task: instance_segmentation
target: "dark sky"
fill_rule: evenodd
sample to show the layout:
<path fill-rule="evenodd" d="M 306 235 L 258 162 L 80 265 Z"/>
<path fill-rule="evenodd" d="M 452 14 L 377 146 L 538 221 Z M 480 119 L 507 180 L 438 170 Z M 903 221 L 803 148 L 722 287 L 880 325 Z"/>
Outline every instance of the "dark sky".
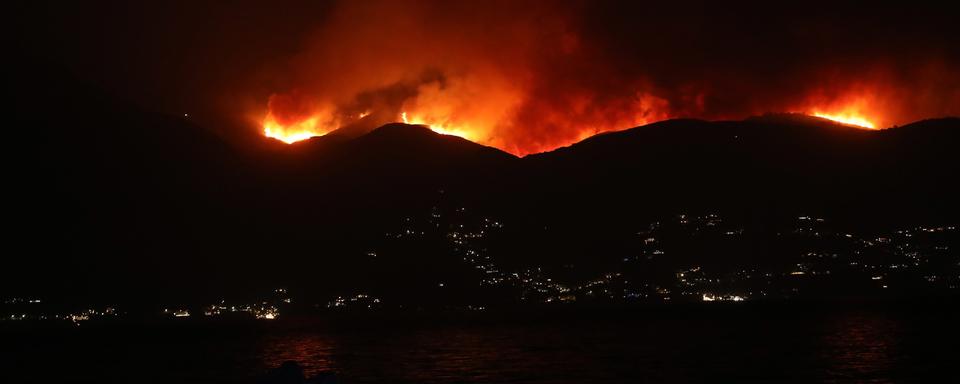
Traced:
<path fill-rule="evenodd" d="M 190 113 L 205 125 L 229 136 L 259 131 L 271 96 L 277 94 L 275 117 L 287 123 L 322 114 L 327 129 L 348 124 L 361 112 L 372 112 L 376 124 L 398 120 L 399 112 L 409 112 L 423 122 L 469 128 L 473 140 L 521 154 L 555 148 L 596 132 L 629 127 L 670 117 L 737 118 L 768 112 L 855 112 L 868 115 L 882 127 L 930 117 L 960 114 L 960 38 L 953 10 L 939 2 L 757 2 L 473 1 L 355 1 L 99 2 L 37 3 L 25 6 L 13 24 L 17 51 L 68 68 L 74 75 L 151 109 L 173 114 Z"/>

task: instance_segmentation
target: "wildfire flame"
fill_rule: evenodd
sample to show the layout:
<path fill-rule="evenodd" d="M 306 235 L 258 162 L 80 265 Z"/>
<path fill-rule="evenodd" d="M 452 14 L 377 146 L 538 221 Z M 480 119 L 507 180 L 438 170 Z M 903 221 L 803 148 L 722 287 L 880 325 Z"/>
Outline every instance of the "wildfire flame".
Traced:
<path fill-rule="evenodd" d="M 322 136 L 338 128 L 339 124 L 337 122 L 322 118 L 322 115 L 316 114 L 298 121 L 284 122 L 279 119 L 272 112 L 267 114 L 262 123 L 264 135 L 268 137 L 276 139 L 288 144 L 308 139 L 312 137 Z"/>
<path fill-rule="evenodd" d="M 342 127 L 370 130 L 391 122 L 421 125 L 439 134 L 455 136 L 481 144 L 496 147 L 519 156 L 551 150 L 580 141 L 595 134 L 648 124 L 674 117 L 669 101 L 649 93 L 639 92 L 632 97 L 603 99 L 597 96 L 571 95 L 567 102 L 558 105 L 533 102 L 521 103 L 507 97 L 474 97 L 473 84 L 469 87 L 449 80 L 443 87 L 433 83 L 419 86 L 417 95 L 381 109 L 372 106 L 363 109 L 326 102 L 315 102 L 310 96 L 295 92 L 272 95 L 261 127 L 265 135 L 287 143 L 291 143 L 326 134 Z M 855 89 L 839 95 L 817 94 L 791 110 L 865 129 L 875 129 L 887 121 L 883 102 L 879 102 L 872 91 Z M 518 105 L 527 105 L 526 109 L 510 109 Z M 531 110 L 537 114 L 517 115 Z M 681 116 L 697 116 L 696 111 Z"/>
<path fill-rule="evenodd" d="M 314 137 L 322 136 L 340 127 L 339 120 L 329 117 L 330 113 L 319 112 L 297 121 L 282 122 L 270 110 L 262 122 L 263 132 L 267 136 L 289 144 Z M 399 120 L 406 124 L 421 125 L 439 134 L 455 136 L 483 144 L 504 147 L 502 140 L 489 137 L 490 129 L 483 124 L 475 125 L 458 123 L 447 117 L 439 118 L 443 114 L 420 114 L 404 111 L 399 114 Z M 833 112 L 824 112 L 827 108 L 811 110 L 808 114 L 814 116 L 865 129 L 877 129 L 877 124 L 858 108 L 848 107 L 836 109 L 828 109 Z M 617 128 L 618 127 L 606 127 L 602 128 L 585 128 L 580 130 L 573 142 L 579 141 L 595 134 Z M 644 116 L 631 121 L 636 125 L 646 124 L 667 118 L 669 116 Z M 367 110 L 344 118 L 348 123 L 361 120 L 371 115 L 371 111 Z M 520 155 L 535 152 L 530 150 L 514 150 L 510 151 Z M 630 128 L 629 124 L 618 128 Z M 545 146 L 544 150 L 554 149 Z"/>
<path fill-rule="evenodd" d="M 390 122 L 399 122 L 423 126 L 439 134 L 455 136 L 481 144 L 496 147 L 519 156 L 551 150 L 580 141 L 595 134 L 643 125 L 669 118 L 669 103 L 664 99 L 642 92 L 609 104 L 598 104 L 596 96 L 571 96 L 568 107 L 534 104 L 527 111 L 539 111 L 536 115 L 528 114 L 525 119 L 519 119 L 516 112 L 507 112 L 521 102 L 508 92 L 494 92 L 495 98 L 457 97 L 459 90 L 472 97 L 471 87 L 447 85 L 445 89 L 431 83 L 421 87 L 417 96 L 404 101 L 398 115 L 384 114 L 369 108 L 359 112 L 322 104 L 311 104 L 308 97 L 298 93 L 276 94 L 271 97 L 262 126 L 265 135 L 289 144 L 317 136 L 322 136 L 339 128 L 361 123 L 369 130 Z"/>
<path fill-rule="evenodd" d="M 866 117 L 861 115 L 850 113 L 831 114 L 819 112 L 813 112 L 812 115 L 818 117 L 849 125 L 870 129 L 877 129 L 875 124 Z"/>
<path fill-rule="evenodd" d="M 263 123 L 265 136 L 279 140 L 288 144 L 307 139 L 321 135 L 314 131 L 313 127 L 317 120 L 316 116 L 294 124 L 289 126 L 284 126 L 269 118 Z"/>
<path fill-rule="evenodd" d="M 422 125 L 439 134 L 455 136 L 469 140 L 476 141 L 475 137 L 472 133 L 470 129 L 463 127 L 457 127 L 442 123 L 438 124 L 434 123 L 430 123 L 424 120 L 414 117 L 408 117 L 407 112 L 401 112 L 400 117 L 404 124 Z"/>
<path fill-rule="evenodd" d="M 252 79 L 256 98 L 272 87 L 265 119 L 256 121 L 258 130 L 285 142 L 294 142 L 342 128 L 345 134 L 358 135 L 395 121 L 422 125 L 440 134 L 457 136 L 520 156 L 557 149 L 596 134 L 625 129 L 679 117 L 712 120 L 734 120 L 767 113 L 795 113 L 821 117 L 862 129 L 878 129 L 934 116 L 950 116 L 960 114 L 956 57 L 940 50 L 926 51 L 935 44 L 906 44 L 911 38 L 871 40 L 863 36 L 838 36 L 825 42 L 818 37 L 834 31 L 832 24 L 813 23 L 801 46 L 828 43 L 837 56 L 791 55 L 791 65 L 772 67 L 758 73 L 750 63 L 769 58 L 770 51 L 752 49 L 780 39 L 764 35 L 732 39 L 723 34 L 658 34 L 665 30 L 726 30 L 726 18 L 679 18 L 636 24 L 633 17 L 610 17 L 621 7 L 580 1 L 574 7 L 554 7 L 551 1 L 505 2 L 510 11 L 482 2 L 368 0 L 334 2 L 319 28 L 304 28 L 303 44 L 277 53 L 298 52 L 291 57 L 273 59 Z M 708 67 L 677 53 L 691 47 L 712 47 Z M 771 33 L 797 38 L 791 29 L 768 28 Z M 263 119 L 263 110 L 258 108 L 242 112 Z M 856 20 L 837 17 L 838 28 Z M 668 39 L 656 44 L 646 44 L 652 36 Z M 917 34 L 940 42 L 943 36 Z M 753 11 L 734 15 L 754 19 Z M 882 54 L 884 49 L 902 51 L 895 55 Z M 872 44 L 848 46 L 854 40 Z M 764 18 L 764 22 L 782 22 L 777 18 Z M 378 20 L 365 24 L 356 20 Z"/>
<path fill-rule="evenodd" d="M 806 108 L 809 115 L 830 120 L 847 125 L 867 129 L 878 129 L 879 123 L 888 120 L 888 114 L 882 101 L 877 97 L 878 91 L 874 88 L 859 86 L 838 95 L 826 96 L 819 94 L 813 95 Z"/>

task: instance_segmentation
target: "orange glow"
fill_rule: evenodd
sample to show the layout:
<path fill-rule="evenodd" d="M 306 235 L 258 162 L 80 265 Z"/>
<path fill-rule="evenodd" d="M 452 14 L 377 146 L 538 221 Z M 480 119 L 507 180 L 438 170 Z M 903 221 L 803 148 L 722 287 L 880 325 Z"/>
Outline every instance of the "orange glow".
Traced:
<path fill-rule="evenodd" d="M 518 156 L 547 151 L 575 143 L 599 133 L 631 128 L 671 118 L 669 102 L 662 98 L 643 92 L 605 104 L 599 103 L 596 95 L 571 95 L 559 105 L 525 102 L 523 93 L 505 83 L 492 87 L 488 81 L 451 79 L 442 87 L 434 82 L 420 85 L 417 95 L 402 101 L 398 115 L 383 114 L 372 108 L 359 112 L 311 104 L 307 96 L 299 93 L 277 94 L 271 97 L 262 125 L 264 134 L 288 144 L 326 134 L 341 127 L 363 124 L 368 130 L 392 122 L 421 125 L 439 134 L 455 136 L 481 144 L 495 147 Z M 526 103 L 526 109 L 518 109 Z"/>
<path fill-rule="evenodd" d="M 285 94 L 274 94 L 268 99 L 267 112 L 261 123 L 262 128 L 265 136 L 279 140 L 288 144 L 318 136 L 322 136 L 340 127 L 340 120 L 333 107 L 328 104 L 318 104 L 310 96 L 296 91 Z"/>
<path fill-rule="evenodd" d="M 402 112 L 400 116 L 403 123 L 415 125 L 422 125 L 439 134 L 459 137 L 476 142 L 476 135 L 472 133 L 470 129 L 466 127 L 455 126 L 445 123 L 434 123 L 426 121 L 414 116 L 408 117 L 407 112 Z"/>
<path fill-rule="evenodd" d="M 329 24 L 318 32 L 283 72 L 290 76 L 277 83 L 289 89 L 275 89 L 266 109 L 277 124 L 264 120 L 262 130 L 288 143 L 343 128 L 358 134 L 398 120 L 425 126 L 437 133 L 456 136 L 520 156 L 557 149 L 598 133 L 626 129 L 678 116 L 693 116 L 703 105 L 702 89 L 693 85 L 677 89 L 662 88 L 642 73 L 610 78 L 611 67 L 598 50 L 584 42 L 572 17 L 578 13 L 552 7 L 516 7 L 519 13 L 502 13 L 480 3 L 438 7 L 420 2 L 338 2 L 329 17 Z M 379 21 L 357 24 L 358 19 Z M 491 31 L 491 21 L 499 25 Z M 315 124 L 308 119 L 319 116 Z"/>
<path fill-rule="evenodd" d="M 812 115 L 818 117 L 834 121 L 848 125 L 871 129 L 876 129 L 876 125 L 866 117 L 861 115 L 849 113 L 832 114 L 817 112 L 813 112 Z"/>
<path fill-rule="evenodd" d="M 889 122 L 889 105 L 883 101 L 888 97 L 879 97 L 883 93 L 879 85 L 872 84 L 868 86 L 864 85 L 852 86 L 846 90 L 830 92 L 823 91 L 815 92 L 808 96 L 807 107 L 800 109 L 809 115 L 826 119 L 847 125 L 867 129 L 878 129 Z"/>
<path fill-rule="evenodd" d="M 632 128 L 672 118 L 695 118 L 709 120 L 735 120 L 768 113 L 793 113 L 818 116 L 865 129 L 881 129 L 930 117 L 953 116 L 960 112 L 958 76 L 952 56 L 933 53 L 867 57 L 877 47 L 836 47 L 837 57 L 802 56 L 807 62 L 769 68 L 759 73 L 739 61 L 751 54 L 766 59 L 768 53 L 753 50 L 735 51 L 751 45 L 734 42 L 735 52 L 716 49 L 718 59 L 705 66 L 694 61 L 669 62 L 690 43 L 683 39 L 661 44 L 643 44 L 662 29 L 646 26 L 625 37 L 617 27 L 605 32 L 593 19 L 584 19 L 591 2 L 572 2 L 578 6 L 546 6 L 550 1 L 507 2 L 509 11 L 481 2 L 367 0 L 363 1 L 335 1 L 316 28 L 303 28 L 305 35 L 289 40 L 283 55 L 271 59 L 250 78 L 244 100 L 261 101 L 266 92 L 271 92 L 265 111 L 260 103 L 243 109 L 243 116 L 255 116 L 257 130 L 288 143 L 342 129 L 343 136 L 360 135 L 392 122 L 420 124 L 438 133 L 457 136 L 519 156 L 555 150 L 597 134 Z M 608 5 L 603 5 L 596 14 L 606 14 Z M 819 32 L 811 32 L 811 43 L 815 42 Z M 727 43 L 708 39 L 698 43 Z M 848 57 L 843 50 L 854 48 Z"/>
<path fill-rule="evenodd" d="M 296 121 L 288 122 L 284 124 L 271 113 L 268 113 L 262 124 L 265 136 L 279 140 L 288 144 L 318 136 L 322 136 L 338 128 L 339 124 L 329 119 L 323 119 L 322 115 L 318 114 Z"/>
<path fill-rule="evenodd" d="M 575 143 L 599 133 L 626 129 L 671 118 L 669 103 L 665 100 L 645 92 L 638 92 L 630 96 L 606 104 L 598 103 L 598 95 L 570 95 L 563 105 L 546 105 L 525 100 L 523 93 L 506 83 L 495 86 L 477 81 L 461 80 L 442 88 L 432 84 L 426 84 L 420 87 L 418 96 L 405 101 L 396 121 L 424 126 L 439 134 L 457 136 L 481 144 L 495 147 L 518 156 L 548 151 Z M 518 106 L 526 107 L 518 110 Z"/>

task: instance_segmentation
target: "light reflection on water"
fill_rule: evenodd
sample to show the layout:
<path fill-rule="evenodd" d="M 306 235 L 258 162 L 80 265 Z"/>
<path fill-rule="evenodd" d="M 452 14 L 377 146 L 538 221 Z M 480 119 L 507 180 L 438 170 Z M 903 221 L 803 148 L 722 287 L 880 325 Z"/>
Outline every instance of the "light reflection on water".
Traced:
<path fill-rule="evenodd" d="M 960 383 L 960 352 L 960 311 L 943 306 L 852 309 L 832 307 L 811 310 L 787 305 L 767 307 L 726 307 L 622 312 L 582 312 L 570 317 L 546 316 L 534 320 L 510 317 L 475 317 L 446 322 L 429 316 L 398 323 L 392 320 L 355 322 L 314 319 L 250 324 L 190 323 L 62 328 L 10 329 L 0 334 L 3 367 L 0 382 L 252 383 L 264 372 L 289 360 L 298 361 L 309 375 L 332 370 L 346 383 L 693 383 L 892 383 L 917 382 Z"/>
<path fill-rule="evenodd" d="M 902 338 L 899 320 L 878 314 L 846 314 L 828 324 L 829 333 L 824 337 L 823 359 L 830 364 L 826 372 L 830 382 L 854 379 L 859 382 L 886 383 L 893 382 L 891 376 L 898 362 L 897 342 Z"/>
<path fill-rule="evenodd" d="M 957 360 L 952 349 L 958 339 L 956 330 L 946 322 L 930 322 L 928 318 L 907 320 L 879 312 L 853 312 L 801 315 L 707 314 L 639 317 L 619 321 L 599 320 L 526 324 L 421 326 L 395 329 L 336 331 L 319 327 L 305 331 L 271 333 L 262 340 L 259 355 L 263 370 L 289 360 L 299 361 L 309 375 L 332 370 L 349 383 L 583 383 L 666 382 L 853 382 L 886 383 L 911 381 L 931 375 L 953 372 L 949 362 Z"/>
<path fill-rule="evenodd" d="M 268 336 L 259 352 L 259 358 L 264 368 L 276 367 L 286 361 L 295 361 L 302 365 L 307 376 L 314 376 L 320 372 L 337 370 L 333 360 L 334 345 L 333 340 L 319 333 L 303 333 L 291 334 L 287 333 L 275 336 Z"/>
<path fill-rule="evenodd" d="M 614 380 L 613 372 L 597 375 L 593 370 L 604 366 L 605 355 L 596 353 L 604 346 L 590 343 L 599 342 L 608 346 L 611 342 L 609 335 L 575 336 L 572 329 L 550 327 L 529 329 L 523 327 L 470 327 L 464 328 L 443 327 L 438 329 L 424 329 L 408 332 L 354 332 L 338 335 L 336 343 L 330 338 L 298 333 L 290 333 L 267 338 L 263 344 L 260 355 L 264 367 L 275 367 L 287 360 L 294 360 L 303 365 L 308 376 L 324 371 L 334 371 L 353 382 L 412 382 L 459 383 L 468 382 L 483 383 L 508 381 L 545 382 L 559 378 L 575 379 L 590 371 L 593 380 Z"/>

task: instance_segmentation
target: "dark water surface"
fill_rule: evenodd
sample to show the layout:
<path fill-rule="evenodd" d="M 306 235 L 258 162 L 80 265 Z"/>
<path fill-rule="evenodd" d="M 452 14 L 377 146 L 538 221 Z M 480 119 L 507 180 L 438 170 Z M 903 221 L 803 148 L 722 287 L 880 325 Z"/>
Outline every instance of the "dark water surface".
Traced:
<path fill-rule="evenodd" d="M 268 369 L 288 360 L 298 361 L 311 374 L 332 369 L 344 383 L 572 383 L 717 382 L 740 383 L 769 382 L 854 382 L 877 383 L 927 382 L 960 382 L 960 316 L 955 308 L 903 305 L 833 306 L 738 306 L 668 307 L 628 310 L 563 311 L 546 314 L 490 314 L 455 316 L 403 316 L 375 315 L 358 318 L 307 318 L 233 324 L 200 321 L 144 325 L 94 324 L 77 327 L 29 327 L 4 325 L 0 333 L 4 354 L 1 382 L 72 382 L 251 383 Z"/>

